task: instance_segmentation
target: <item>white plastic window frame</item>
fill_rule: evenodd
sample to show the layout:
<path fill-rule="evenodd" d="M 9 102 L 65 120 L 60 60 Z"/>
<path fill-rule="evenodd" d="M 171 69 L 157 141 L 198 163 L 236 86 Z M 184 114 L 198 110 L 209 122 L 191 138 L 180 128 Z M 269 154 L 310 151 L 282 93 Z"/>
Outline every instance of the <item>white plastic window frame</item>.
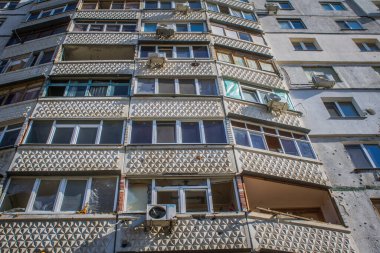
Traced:
<path fill-rule="evenodd" d="M 107 31 L 107 26 L 110 25 L 120 25 L 119 31 L 117 32 L 123 32 L 123 27 L 126 26 L 131 25 L 135 25 L 137 29 L 137 23 L 128 23 L 122 22 L 122 23 L 115 21 L 116 22 L 111 22 L 103 23 L 105 22 L 100 22 L 94 21 L 96 22 L 83 22 L 75 23 L 72 28 L 71 31 L 74 32 L 84 32 L 95 33 L 104 32 L 109 33 L 116 32 L 118 31 Z M 85 31 L 74 31 L 75 27 L 76 24 L 81 25 L 87 25 L 87 27 Z M 92 25 L 103 25 L 103 27 L 102 31 L 90 31 L 90 29 Z M 126 32 L 129 33 L 131 32 Z"/>
<path fill-rule="evenodd" d="M 41 19 L 42 13 L 49 11 L 50 11 L 50 14 L 47 16 L 43 18 L 45 18 L 56 15 L 59 15 L 57 14 L 54 14 L 54 11 L 57 9 L 59 9 L 63 7 L 63 11 L 60 13 L 59 14 L 60 14 L 65 13 L 67 8 L 69 4 L 70 4 L 72 3 L 67 3 L 67 4 L 60 6 L 50 9 L 40 10 L 39 13 L 38 17 L 35 19 L 33 20 L 36 20 Z M 29 21 L 29 19 L 31 15 L 30 13 L 25 21 Z"/>
<path fill-rule="evenodd" d="M 194 56 L 193 45 L 176 45 L 172 46 L 170 45 L 156 46 L 144 45 L 140 45 L 139 48 L 139 58 L 143 59 L 147 59 L 149 57 L 141 57 L 141 47 L 147 46 L 151 47 L 155 47 L 155 53 L 159 53 L 158 47 L 172 47 L 172 53 L 173 57 L 167 59 L 177 59 L 181 60 L 196 59 L 210 59 L 211 57 L 210 50 L 209 46 L 205 45 L 195 45 L 198 46 L 206 47 L 209 57 L 207 58 L 195 58 Z M 190 57 L 188 58 L 177 58 L 177 48 L 184 48 L 182 47 L 189 48 L 190 53 Z"/>
<path fill-rule="evenodd" d="M 330 102 L 334 103 L 335 107 L 338 111 L 339 115 L 339 117 L 344 118 L 355 118 L 362 117 L 362 112 L 354 102 L 353 100 L 346 100 L 348 101 L 340 100 L 342 101 L 336 100 L 338 101 L 332 101 Z M 349 103 L 351 103 L 352 106 L 358 115 L 357 117 L 353 117 L 347 116 L 345 115 L 343 110 L 341 109 L 340 102 Z"/>
<path fill-rule="evenodd" d="M 297 30 L 293 24 L 293 21 L 299 21 L 301 24 L 302 22 L 303 28 L 300 29 L 306 29 L 306 25 L 304 23 L 301 19 L 279 19 L 278 22 L 287 22 L 291 30 L 292 29 Z"/>
<path fill-rule="evenodd" d="M 86 187 L 84 197 L 82 203 L 81 210 L 89 203 L 91 194 L 92 180 L 94 178 L 102 178 L 100 179 L 109 178 L 113 178 L 116 180 L 115 187 L 113 211 L 115 211 L 117 206 L 118 187 L 119 177 L 117 176 L 94 176 L 92 177 L 31 177 L 11 177 L 7 182 L 5 189 L 1 195 L 0 202 L 1 207 L 11 182 L 12 178 L 19 179 L 34 179 L 33 188 L 28 200 L 28 203 L 24 212 L 11 212 L 11 213 L 34 214 L 49 214 L 53 213 L 72 214 L 77 212 L 77 210 L 73 211 L 61 211 L 65 191 L 67 183 L 67 181 L 74 180 L 87 180 Z M 53 211 L 39 211 L 41 210 L 34 211 L 33 207 L 37 194 L 40 184 L 42 180 L 58 180 L 60 181 L 57 193 L 56 194 L 54 204 Z"/>
<path fill-rule="evenodd" d="M 206 26 L 204 22 L 177 22 L 179 23 L 174 23 L 174 24 L 176 28 L 176 32 L 181 33 L 205 33 L 207 31 Z M 202 24 L 203 28 L 203 32 L 191 31 L 191 24 L 196 24 L 194 23 L 201 24 Z M 187 25 L 187 31 L 185 32 L 182 31 L 180 32 L 177 31 L 177 25 Z"/>
<path fill-rule="evenodd" d="M 249 134 L 251 132 L 257 135 L 261 135 L 265 147 L 265 151 L 274 152 L 269 150 L 265 137 L 265 135 L 276 137 L 279 141 L 281 148 L 283 152 L 275 152 L 281 154 L 293 156 L 300 157 L 307 159 L 317 159 L 317 157 L 311 142 L 308 135 L 303 133 L 299 133 L 300 135 L 302 135 L 306 136 L 306 140 L 299 139 L 295 138 L 293 134 L 298 134 L 298 133 L 294 132 L 295 131 L 284 130 L 263 125 L 254 123 L 253 125 L 260 127 L 260 131 L 253 130 L 246 127 L 245 129 L 240 127 L 234 126 L 232 126 L 232 130 L 233 129 L 245 130 L 249 143 L 250 147 L 249 148 L 257 149 L 255 148 L 254 148 Z M 281 139 L 289 140 L 293 141 L 294 144 L 297 150 L 298 155 L 295 155 L 287 154 L 281 141 Z M 314 157 L 315 158 L 311 158 L 302 156 L 302 153 L 297 141 L 305 142 L 309 144 Z M 291 133 L 293 137 L 289 137 L 280 135 L 278 131 L 282 131 Z M 263 127 L 268 128 L 275 130 L 276 134 L 264 132 Z M 239 146 L 241 146 L 236 143 L 235 135 L 233 133 L 233 141 L 235 145 Z M 247 122 L 237 120 L 233 120 L 233 121 L 241 123 L 246 124 Z"/>
<path fill-rule="evenodd" d="M 173 1 L 165 1 L 157 0 L 154 2 L 157 2 L 157 8 L 155 9 L 147 9 L 146 6 L 146 2 L 150 0 L 144 0 L 143 5 L 145 10 L 173 10 L 175 7 L 175 3 L 177 2 Z M 161 9 L 161 2 L 170 2 L 171 5 L 171 9 Z"/>
<path fill-rule="evenodd" d="M 206 145 L 212 144 L 221 145 L 228 144 L 229 140 L 228 139 L 226 124 L 226 120 L 216 119 L 193 120 L 168 120 L 164 119 L 162 120 L 130 120 L 128 128 L 131 129 L 129 132 L 128 140 L 128 144 L 133 145 L 166 145 L 171 144 L 169 145 L 188 144 L 195 145 L 208 144 Z M 133 121 L 147 121 L 152 122 L 152 140 L 150 144 L 132 143 L 131 144 L 132 131 L 132 125 Z M 225 138 L 226 138 L 226 143 L 207 143 L 205 133 L 203 121 L 206 120 L 204 121 L 211 120 L 219 121 L 223 122 Z M 166 121 L 171 122 L 175 121 L 175 126 L 176 142 L 174 143 L 157 143 L 157 121 Z M 183 143 L 182 140 L 182 134 L 181 123 L 184 122 L 198 123 L 199 129 L 200 138 L 201 142 L 199 143 Z"/>
<path fill-rule="evenodd" d="M 245 32 L 231 29 L 216 25 L 212 24 L 211 25 L 211 31 L 213 26 L 216 27 L 223 29 L 224 36 L 234 39 L 237 39 L 232 37 L 231 37 L 227 35 L 226 30 L 234 32 L 237 34 L 238 40 L 242 40 L 241 41 L 254 43 L 254 38 L 252 34 Z M 240 33 L 244 33 L 248 35 L 251 39 L 251 41 L 244 40 L 240 38 Z M 217 35 L 222 36 L 220 35 L 215 33 L 213 34 Z"/>

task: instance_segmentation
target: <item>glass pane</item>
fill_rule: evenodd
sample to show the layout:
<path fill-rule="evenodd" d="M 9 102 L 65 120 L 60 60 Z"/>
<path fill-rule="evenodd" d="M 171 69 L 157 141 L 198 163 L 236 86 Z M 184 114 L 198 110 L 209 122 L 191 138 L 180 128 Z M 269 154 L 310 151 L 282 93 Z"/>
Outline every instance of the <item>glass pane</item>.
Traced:
<path fill-rule="evenodd" d="M 250 41 L 251 43 L 252 39 L 251 36 L 249 34 L 245 33 L 239 32 L 239 37 L 241 40 Z"/>
<path fill-rule="evenodd" d="M 239 129 L 233 128 L 234 136 L 235 136 L 235 140 L 236 144 L 246 146 L 248 146 L 249 148 L 250 144 L 248 139 L 247 132 L 245 130 L 241 130 Z"/>
<path fill-rule="evenodd" d="M 239 56 L 233 56 L 233 59 L 235 64 L 240 66 L 244 66 L 245 68 L 246 64 L 244 58 Z"/>
<path fill-rule="evenodd" d="M 310 143 L 301 141 L 297 141 L 298 146 L 300 150 L 302 156 L 314 159 L 316 158 L 314 153 L 312 149 L 312 147 Z"/>
<path fill-rule="evenodd" d="M 180 94 L 196 94 L 195 83 L 196 82 L 192 79 L 179 79 Z"/>
<path fill-rule="evenodd" d="M 144 26 L 144 32 L 156 32 L 156 30 L 157 24 L 155 23 L 145 23 Z"/>
<path fill-rule="evenodd" d="M 89 205 L 89 210 L 93 213 L 109 213 L 114 211 L 114 206 L 116 190 L 116 178 L 93 178 L 92 181 L 90 198 Z"/>
<path fill-rule="evenodd" d="M 161 9 L 171 9 L 172 8 L 171 3 L 172 2 L 165 2 L 161 1 Z"/>
<path fill-rule="evenodd" d="M 132 126 L 131 140 L 131 144 L 151 144 L 152 142 L 152 122 L 150 121 L 133 121 Z"/>
<path fill-rule="evenodd" d="M 237 32 L 231 30 L 225 29 L 226 36 L 231 38 L 238 39 L 238 35 Z"/>
<path fill-rule="evenodd" d="M 8 94 L 8 95 L 4 103 L 4 105 L 6 105 L 16 103 L 20 101 L 21 101 L 23 95 L 23 91 L 18 91 L 20 92 L 16 92 Z"/>
<path fill-rule="evenodd" d="M 251 59 L 246 59 L 246 61 L 248 65 L 248 67 L 254 69 L 258 69 L 258 65 L 256 61 Z"/>
<path fill-rule="evenodd" d="M 209 58 L 208 50 L 206 46 L 193 46 L 193 50 L 194 58 Z"/>
<path fill-rule="evenodd" d="M 368 160 L 365 154 L 360 145 L 347 145 L 346 148 L 355 167 L 358 168 L 372 168 L 372 166 Z"/>
<path fill-rule="evenodd" d="M 122 32 L 135 32 L 136 30 L 136 24 L 126 24 L 128 25 L 123 25 L 122 28 Z"/>
<path fill-rule="evenodd" d="M 85 96 L 87 88 L 87 86 L 70 86 L 67 93 L 67 96 L 74 97 L 81 97 Z"/>
<path fill-rule="evenodd" d="M 122 139 L 123 127 L 124 122 L 122 121 L 110 121 L 106 120 L 108 121 L 103 121 L 102 134 L 101 132 L 100 144 L 118 144 L 122 143 Z"/>
<path fill-rule="evenodd" d="M 291 21 L 293 25 L 294 29 L 303 29 L 305 28 L 302 22 L 300 21 L 295 20 Z"/>
<path fill-rule="evenodd" d="M 269 150 L 271 151 L 278 152 L 282 153 L 283 152 L 281 146 L 281 145 L 278 138 L 277 137 L 265 135 L 266 142 Z"/>
<path fill-rule="evenodd" d="M 253 147 L 256 148 L 265 150 L 266 149 L 265 144 L 263 138 L 263 136 L 262 135 L 250 133 L 250 136 L 252 144 Z"/>
<path fill-rule="evenodd" d="M 217 89 L 216 84 L 214 80 L 198 80 L 199 87 L 199 91 L 200 95 L 217 95 Z"/>
<path fill-rule="evenodd" d="M 188 32 L 188 28 L 187 24 L 176 24 L 176 31 L 179 32 Z"/>
<path fill-rule="evenodd" d="M 268 63 L 260 61 L 260 65 L 262 70 L 272 72 L 274 72 L 274 69 L 272 64 L 270 63 Z"/>
<path fill-rule="evenodd" d="M 242 92 L 244 97 L 244 100 L 251 102 L 259 103 L 260 102 L 257 94 L 255 91 L 245 90 L 243 88 Z"/>
<path fill-rule="evenodd" d="M 191 54 L 190 56 L 190 48 L 188 47 L 178 47 L 176 48 L 177 58 L 190 58 Z"/>
<path fill-rule="evenodd" d="M 199 123 L 197 122 L 181 122 L 182 138 L 182 143 L 199 143 L 201 142 L 200 138 Z"/>
<path fill-rule="evenodd" d="M 142 94 L 154 94 L 155 92 L 155 79 L 140 79 L 138 80 L 137 89 L 137 93 Z"/>
<path fill-rule="evenodd" d="M 107 90 L 108 86 L 91 86 L 89 90 L 89 91 L 88 95 L 91 96 L 97 97 L 106 96 L 107 92 Z"/>
<path fill-rule="evenodd" d="M 117 85 L 113 86 L 113 94 L 111 95 L 116 96 L 128 96 L 129 94 L 129 85 L 127 84 L 123 85 Z"/>
<path fill-rule="evenodd" d="M 235 191 L 233 183 L 233 181 L 228 179 L 212 179 L 211 182 L 212 197 L 213 203 L 214 212 L 227 212 L 238 211 L 238 206 L 236 200 Z"/>
<path fill-rule="evenodd" d="M 81 127 L 79 131 L 79 132 L 76 144 L 95 144 L 97 135 L 98 128 L 93 128 Z"/>
<path fill-rule="evenodd" d="M 339 111 L 334 102 L 324 102 L 324 104 L 331 117 L 339 117 L 341 116 Z"/>
<path fill-rule="evenodd" d="M 54 144 L 70 144 L 71 140 L 74 130 L 74 128 L 64 128 L 58 127 L 60 128 L 56 128 L 54 135 L 54 136 L 51 143 Z"/>
<path fill-rule="evenodd" d="M 143 58 L 147 58 L 149 55 L 149 53 L 153 53 L 156 52 L 156 47 L 154 46 L 141 46 L 140 53 L 140 57 Z"/>
<path fill-rule="evenodd" d="M 222 36 L 226 35 L 224 33 L 224 29 L 221 27 L 216 26 L 212 25 L 211 27 L 212 29 L 212 33 Z"/>
<path fill-rule="evenodd" d="M 368 144 L 364 145 L 369 155 L 374 163 L 376 168 L 380 168 L 380 146 L 376 144 Z"/>
<path fill-rule="evenodd" d="M 218 8 L 216 4 L 214 4 L 207 2 L 207 9 L 211 11 L 218 12 L 219 12 Z"/>
<path fill-rule="evenodd" d="M 294 155 L 298 156 L 299 155 L 294 141 L 292 140 L 285 139 L 281 139 L 282 147 L 283 145 L 284 151 L 285 153 L 290 155 Z"/>
<path fill-rule="evenodd" d="M 120 25 L 107 25 L 106 27 L 106 31 L 111 32 L 119 32 L 120 30 Z"/>
<path fill-rule="evenodd" d="M 186 205 L 186 212 L 208 212 L 207 196 L 206 191 L 185 191 Z"/>
<path fill-rule="evenodd" d="M 54 207 L 54 205 L 58 190 L 60 182 L 60 180 L 41 180 L 35 199 L 33 206 L 33 210 L 36 211 L 53 211 Z"/>
<path fill-rule="evenodd" d="M 157 204 L 175 204 L 177 212 L 179 212 L 179 198 L 178 191 L 158 191 L 157 194 Z"/>
<path fill-rule="evenodd" d="M 158 1 L 145 1 L 145 9 L 157 9 L 158 7 Z"/>
<path fill-rule="evenodd" d="M 278 21 L 280 25 L 280 28 L 283 29 L 292 29 L 292 28 L 289 22 L 284 20 L 285 21 Z"/>
<path fill-rule="evenodd" d="M 204 179 L 156 179 L 156 186 L 163 186 L 161 187 L 170 186 L 207 186 L 207 181 Z"/>
<path fill-rule="evenodd" d="M 26 208 L 35 182 L 35 179 L 14 179 L 12 178 L 1 206 L 0 210 L 1 212 L 8 211 L 14 211 L 14 212 L 18 211 L 20 212 L 25 211 Z"/>
<path fill-rule="evenodd" d="M 127 212 L 134 211 L 140 211 L 145 212 L 146 210 L 147 204 L 151 204 L 151 180 L 128 180 L 127 206 L 126 210 Z"/>
<path fill-rule="evenodd" d="M 66 186 L 62 203 L 61 207 L 61 211 L 81 211 L 83 202 L 86 188 L 87 180 L 68 180 Z"/>
<path fill-rule="evenodd" d="M 173 47 L 169 46 L 159 46 L 158 48 L 158 52 L 160 53 L 164 53 L 167 58 L 173 58 Z"/>
<path fill-rule="evenodd" d="M 176 123 L 175 121 L 169 122 L 163 121 L 161 122 L 159 121 L 155 124 L 157 124 L 157 143 L 176 143 Z"/>
<path fill-rule="evenodd" d="M 223 121 L 218 121 L 206 120 L 204 121 L 203 122 L 205 135 L 206 143 L 227 143 L 225 132 L 224 123 Z"/>
<path fill-rule="evenodd" d="M 200 1 L 189 1 L 189 5 L 191 9 L 196 10 L 196 9 L 200 9 L 202 8 L 201 3 Z"/>
<path fill-rule="evenodd" d="M 48 139 L 51 129 L 53 122 L 51 121 L 33 121 L 32 126 L 29 132 L 28 136 L 26 140 L 26 143 L 46 143 Z"/>
<path fill-rule="evenodd" d="M 159 93 L 162 94 L 174 94 L 175 92 L 175 84 L 174 79 L 160 79 L 158 80 L 159 86 Z"/>
<path fill-rule="evenodd" d="M 350 29 L 356 30 L 357 29 L 362 29 L 362 27 L 360 23 L 356 21 L 346 21 L 346 22 Z"/>
<path fill-rule="evenodd" d="M 38 98 L 38 97 L 40 90 L 41 89 L 33 89 L 35 90 L 30 90 L 26 91 L 25 96 L 24 94 L 23 101 L 25 101 L 30 100 Z M 1 105 L 1 100 L 0 103 Z"/>
<path fill-rule="evenodd" d="M 47 90 L 46 96 L 50 97 L 51 96 L 63 96 L 66 88 L 66 86 L 49 86 Z"/>
<path fill-rule="evenodd" d="M 3 137 L 0 143 L 0 147 L 6 147 L 15 145 L 15 143 L 18 137 L 20 130 L 19 128 L 18 130 L 14 130 L 6 132 Z"/>
<path fill-rule="evenodd" d="M 203 23 L 190 23 L 190 26 L 191 32 L 204 32 L 204 27 Z"/>
<path fill-rule="evenodd" d="M 338 102 L 339 106 L 343 113 L 345 117 L 358 117 L 360 116 L 356 110 L 356 109 L 352 103 L 350 102 Z"/>
<path fill-rule="evenodd" d="M 225 92 L 226 90 L 226 96 L 239 99 L 242 99 L 240 92 L 239 85 L 239 83 L 235 81 L 229 80 L 224 80 Z"/>

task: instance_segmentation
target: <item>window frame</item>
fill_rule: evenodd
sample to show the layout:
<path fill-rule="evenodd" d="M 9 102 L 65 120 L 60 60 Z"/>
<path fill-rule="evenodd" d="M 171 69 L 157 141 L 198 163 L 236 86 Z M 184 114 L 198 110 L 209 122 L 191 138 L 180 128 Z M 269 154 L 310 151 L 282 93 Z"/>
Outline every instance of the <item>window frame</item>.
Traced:
<path fill-rule="evenodd" d="M 366 30 L 361 23 L 357 20 L 336 20 L 336 22 L 338 26 L 341 30 Z M 352 28 L 349 24 L 349 22 L 355 22 L 361 27 L 359 28 Z M 344 28 L 339 24 L 343 23 L 345 26 L 345 28 Z"/>
<path fill-rule="evenodd" d="M 328 76 L 331 75 L 334 82 L 340 83 L 344 81 L 343 80 L 333 66 L 302 66 L 302 68 L 305 74 L 307 79 L 308 79 L 308 83 L 313 83 L 312 79 L 312 75 L 316 74 L 314 73 L 317 72 L 323 72 L 323 74 Z M 332 70 L 332 74 L 322 71 L 324 69 L 328 69 Z M 337 79 L 335 77 L 336 75 Z"/>
<path fill-rule="evenodd" d="M 294 8 L 290 1 L 275 1 L 275 3 L 278 3 L 280 11 L 281 10 L 294 10 Z M 288 8 L 284 8 L 280 5 L 283 4 L 284 4 L 284 3 L 289 5 L 289 6 Z"/>
<path fill-rule="evenodd" d="M 61 14 L 66 12 L 68 8 L 68 6 L 75 3 L 76 2 L 71 2 L 64 5 L 59 6 L 49 9 L 50 8 L 40 10 L 37 12 L 39 12 L 38 16 L 34 19 L 30 20 L 30 18 L 34 12 L 30 12 L 28 16 L 27 17 L 26 21 L 28 22 L 29 21 L 37 20 L 42 18 L 46 18 L 52 16 Z M 62 8 L 63 6 L 63 8 L 62 12 L 55 14 L 55 10 L 60 9 Z M 50 11 L 49 15 L 43 17 L 43 13 L 47 12 Z M 68 10 L 71 11 L 75 11 L 73 10 Z M 77 6 L 77 3 L 76 4 Z"/>
<path fill-rule="evenodd" d="M 315 39 L 310 39 L 304 40 L 300 39 L 294 40 L 290 39 L 291 43 L 294 48 L 295 51 L 322 51 L 322 50 L 319 45 Z M 312 43 L 314 45 L 315 49 L 308 49 L 308 48 L 305 43 Z M 302 49 L 302 50 L 297 49 L 295 45 L 295 43 L 299 43 Z"/>
<path fill-rule="evenodd" d="M 12 145 L 4 146 L 2 147 L 0 146 L 0 149 L 6 149 L 4 148 L 14 147 L 16 145 L 17 141 L 18 138 L 19 140 L 20 134 L 20 133 L 23 127 L 23 123 L 21 121 L 20 123 L 10 124 L 2 126 L 0 126 L 0 144 L 3 140 L 5 135 L 9 132 L 18 131 L 18 135 L 16 139 L 14 144 Z M 21 124 L 21 126 L 16 128 L 8 129 L 11 126 L 18 125 Z M 2 128 L 4 129 L 1 130 L 1 128 Z"/>
<path fill-rule="evenodd" d="M 323 10 L 328 11 L 346 11 L 348 10 L 345 5 L 341 2 L 334 1 L 332 2 L 320 2 L 321 5 Z M 335 5 L 339 5 L 343 8 L 340 10 L 336 9 Z M 332 9 L 329 9 L 329 10 L 324 7 L 326 6 L 330 6 L 328 7 Z"/>
<path fill-rule="evenodd" d="M 355 43 L 358 47 L 361 53 L 362 52 L 378 52 L 380 51 L 379 42 L 376 40 L 372 40 L 374 41 L 354 41 Z M 376 48 L 376 50 L 371 50 L 371 47 L 367 45 L 369 44 L 373 44 Z M 366 50 L 362 50 L 363 47 Z"/>
<path fill-rule="evenodd" d="M 137 32 L 137 23 L 132 23 L 115 21 L 109 22 L 96 21 L 92 22 L 75 22 L 70 30 L 71 32 L 75 32 L 82 33 L 80 32 L 97 33 L 102 33 L 100 32 L 109 33 L 114 33 L 118 32 L 125 33 L 130 33 Z M 119 31 L 107 31 L 107 27 L 110 25 L 118 25 L 120 26 Z M 102 31 L 90 31 L 92 25 L 103 25 L 103 27 Z M 128 26 L 129 25 L 135 25 L 135 31 L 123 31 L 124 26 Z M 76 25 L 85 25 L 87 26 L 85 31 L 75 31 Z"/>
<path fill-rule="evenodd" d="M 326 100 L 322 100 L 324 104 L 326 110 L 328 111 L 328 109 L 325 104 L 326 103 L 333 103 L 335 107 L 337 112 L 338 112 L 339 116 L 331 116 L 331 114 L 329 112 L 330 118 L 337 119 L 351 119 L 364 118 L 363 113 L 359 107 L 353 99 L 344 100 L 338 99 L 337 100 L 325 99 Z M 353 108 L 356 112 L 358 116 L 346 116 L 344 113 L 344 112 L 339 103 L 351 103 L 351 104 Z"/>
<path fill-rule="evenodd" d="M 147 45 L 139 45 L 139 47 L 138 58 L 143 59 L 148 59 L 148 57 L 141 57 L 141 52 L 142 52 L 141 48 L 145 46 L 151 47 L 155 47 L 155 53 L 159 53 L 159 47 L 171 47 L 172 49 L 172 56 L 174 57 L 167 57 L 169 60 L 174 59 L 184 60 L 191 59 L 211 59 L 212 57 L 210 49 L 208 45 L 189 45 L 183 44 L 185 45 L 153 45 L 155 46 Z M 194 55 L 194 51 L 193 47 L 199 47 L 197 46 L 205 47 L 207 50 L 208 58 L 195 58 Z M 177 55 L 177 48 L 189 48 L 190 56 L 189 58 L 178 58 Z"/>
<path fill-rule="evenodd" d="M 380 144 L 375 142 L 371 142 L 373 143 L 358 143 L 346 144 L 344 145 L 345 149 L 349 155 L 350 158 L 353 165 L 354 165 L 356 169 L 364 169 L 362 170 L 369 169 L 379 169 L 379 167 L 377 167 L 373 159 L 365 147 L 365 145 L 375 145 L 379 146 L 379 150 L 380 148 Z M 365 157 L 369 163 L 372 167 L 370 168 L 356 168 L 355 164 L 349 153 L 349 152 L 346 147 L 348 146 L 360 146 L 361 151 L 362 151 L 365 156 Z"/>
<path fill-rule="evenodd" d="M 306 25 L 305 24 L 302 20 L 303 19 L 297 18 L 287 18 L 289 19 L 283 18 L 278 18 L 277 21 L 279 23 L 280 27 L 280 29 L 284 29 L 299 30 L 303 30 L 307 29 Z M 302 28 L 295 28 L 294 24 L 292 23 L 295 21 L 300 22 L 300 23 L 302 26 Z M 290 28 L 282 28 L 281 26 L 281 22 L 286 22 Z"/>

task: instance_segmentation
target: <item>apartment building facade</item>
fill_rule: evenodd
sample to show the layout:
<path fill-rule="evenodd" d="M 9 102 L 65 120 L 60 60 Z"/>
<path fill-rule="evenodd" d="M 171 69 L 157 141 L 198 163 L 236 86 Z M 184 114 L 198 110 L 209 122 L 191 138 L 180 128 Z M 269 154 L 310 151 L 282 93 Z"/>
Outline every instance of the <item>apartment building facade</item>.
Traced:
<path fill-rule="evenodd" d="M 231 0 L 190 1 L 183 3 L 172 1 L 80 1 L 57 0 L 18 3 L 15 8 L 23 18 L 7 26 L 8 17 L 0 11 L 8 36 L 0 57 L 0 165 L 3 185 L 0 203 L 0 252 L 126 252 L 149 251 L 324 252 L 359 252 L 353 239 L 348 221 L 339 206 L 340 195 L 336 197 L 323 167 L 331 165 L 317 151 L 323 152 L 318 143 L 312 144 L 308 134 L 311 128 L 303 111 L 292 101 L 286 79 L 282 74 L 280 57 L 273 58 L 271 35 L 258 20 L 256 3 Z M 170 211 L 176 214 L 165 220 Z"/>
<path fill-rule="evenodd" d="M 319 158 L 324 164 L 328 178 L 332 185 L 331 189 L 343 218 L 352 231 L 360 252 L 378 252 L 380 248 L 379 241 L 380 227 L 379 210 L 380 186 L 378 170 L 380 161 L 379 130 L 380 91 L 379 52 L 380 27 L 378 21 L 380 12 L 376 1 L 296 1 L 274 1 L 279 7 L 278 13 L 266 12 L 265 1 L 256 4 L 256 8 L 262 9 L 261 22 L 277 62 L 282 68 L 284 77 L 287 81 L 296 110 L 302 112 L 305 126 L 311 129 L 309 136 Z"/>

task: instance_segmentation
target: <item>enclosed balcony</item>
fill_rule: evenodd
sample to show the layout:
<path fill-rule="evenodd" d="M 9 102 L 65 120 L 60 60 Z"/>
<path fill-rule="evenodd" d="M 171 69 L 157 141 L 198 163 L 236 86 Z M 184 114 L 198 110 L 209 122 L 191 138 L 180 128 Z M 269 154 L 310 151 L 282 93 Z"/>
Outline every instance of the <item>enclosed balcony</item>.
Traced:
<path fill-rule="evenodd" d="M 241 27 L 241 28 L 250 29 L 261 32 L 263 30 L 262 29 L 259 23 L 255 21 L 241 18 L 222 13 L 213 12 L 209 11 L 208 14 L 209 20 L 224 24 L 229 24 Z"/>
<path fill-rule="evenodd" d="M 151 22 L 172 21 L 192 21 L 197 20 L 202 21 L 206 20 L 206 15 L 204 12 L 198 11 L 190 11 L 189 13 L 185 14 L 180 12 L 176 12 L 168 10 L 153 10 L 151 11 L 147 10 L 142 13 L 142 15 L 141 19 L 145 22 Z"/>

